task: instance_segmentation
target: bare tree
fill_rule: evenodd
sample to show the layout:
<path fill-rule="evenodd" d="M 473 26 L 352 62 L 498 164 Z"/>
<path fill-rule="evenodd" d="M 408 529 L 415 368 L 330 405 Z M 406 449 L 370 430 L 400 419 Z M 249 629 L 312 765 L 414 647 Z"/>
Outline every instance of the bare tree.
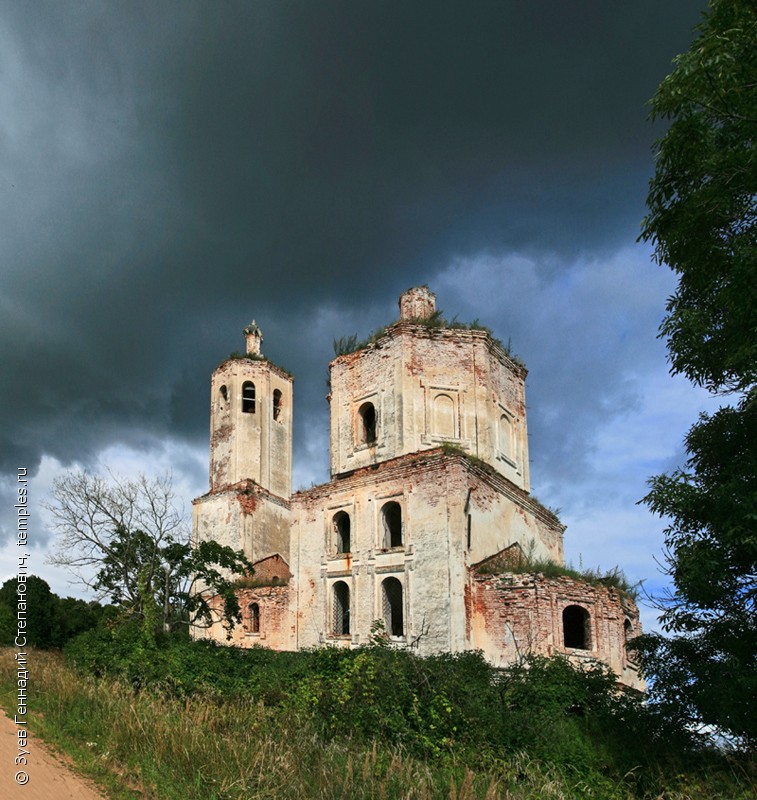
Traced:
<path fill-rule="evenodd" d="M 57 532 L 56 547 L 48 562 L 69 569 L 80 583 L 96 592 L 99 598 L 108 597 L 134 615 L 144 616 L 147 604 L 156 608 L 165 628 L 179 624 L 212 622 L 211 610 L 204 595 L 195 590 L 199 582 L 209 595 L 222 595 L 226 619 L 231 625 L 241 618 L 233 584 L 228 578 L 229 574 L 249 574 L 253 570 L 243 553 L 208 540 L 191 547 L 188 521 L 177 505 L 170 474 L 148 479 L 145 475 L 130 479 L 109 472 L 106 477 L 78 471 L 67 473 L 54 481 L 51 502 L 44 505 L 52 518 L 51 528 Z"/>
<path fill-rule="evenodd" d="M 49 563 L 69 569 L 81 584 L 103 595 L 107 592 L 97 586 L 97 574 L 102 567 L 106 557 L 116 558 L 120 531 L 145 531 L 154 543 L 156 554 L 161 546 L 169 543 L 189 541 L 189 523 L 176 505 L 171 476 L 167 474 L 151 479 L 143 475 L 130 479 L 108 472 L 108 478 L 78 471 L 67 473 L 54 481 L 51 494 L 54 501 L 43 505 L 53 518 L 52 529 L 58 533 L 55 550 L 49 557 Z M 123 578 L 126 586 L 136 590 L 137 576 L 130 577 L 131 565 L 124 563 Z"/>

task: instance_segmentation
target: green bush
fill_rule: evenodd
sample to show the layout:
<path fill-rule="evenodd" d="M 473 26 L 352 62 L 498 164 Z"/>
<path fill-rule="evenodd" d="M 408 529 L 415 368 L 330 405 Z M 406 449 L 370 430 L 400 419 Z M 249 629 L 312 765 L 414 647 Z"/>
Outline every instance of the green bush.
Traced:
<path fill-rule="evenodd" d="M 494 669 L 476 652 L 421 658 L 408 652 L 379 647 L 366 647 L 355 651 L 326 648 L 308 653 L 310 672 L 294 689 L 292 701 L 297 710 L 310 714 L 325 736 L 350 736 L 368 740 L 375 738 L 403 745 L 411 751 L 432 755 L 485 745 L 494 732 L 498 721 L 492 710 L 497 708 L 497 692 Z"/>
<path fill-rule="evenodd" d="M 176 633 L 155 636 L 154 646 L 145 646 L 141 623 L 131 621 L 89 631 L 72 640 L 64 650 L 67 660 L 79 671 L 99 677 L 110 676 L 125 680 L 136 688 L 151 687 L 174 696 L 184 696 L 201 692 L 229 697 L 246 696 L 270 705 L 280 704 L 295 682 L 301 678 L 306 665 L 300 654 L 275 652 L 264 648 L 240 649 L 204 641 L 191 641 L 186 634 Z"/>
<path fill-rule="evenodd" d="M 127 682 L 133 690 L 180 701 L 198 695 L 210 708 L 237 701 L 252 714 L 272 713 L 304 724 L 326 743 L 372 748 L 378 742 L 424 760 L 495 771 L 517 784 L 523 760 L 558 772 L 566 780 L 591 788 L 590 796 L 609 798 L 631 796 L 619 788 L 630 781 L 639 797 L 658 797 L 661 782 L 679 773 L 687 778 L 722 769 L 722 756 L 706 748 L 661 709 L 647 707 L 641 694 L 620 691 L 613 674 L 601 665 L 580 669 L 564 658 L 529 657 L 507 670 L 496 670 L 477 651 L 424 657 L 377 642 L 361 649 L 322 648 L 299 652 L 276 652 L 263 648 L 241 649 L 175 635 L 146 640 L 138 624 L 104 626 L 82 634 L 67 645 L 64 655 L 79 671 L 99 677 L 111 676 Z"/>

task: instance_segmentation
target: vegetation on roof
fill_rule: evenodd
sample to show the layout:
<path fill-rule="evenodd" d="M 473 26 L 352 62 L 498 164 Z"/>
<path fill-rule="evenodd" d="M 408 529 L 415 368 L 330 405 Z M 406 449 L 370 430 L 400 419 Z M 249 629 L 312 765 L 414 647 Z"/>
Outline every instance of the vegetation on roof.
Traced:
<path fill-rule="evenodd" d="M 632 584 L 628 579 L 621 568 L 617 566 L 606 572 L 602 571 L 598 568 L 575 568 L 571 565 L 561 565 L 546 559 L 539 559 L 523 555 L 514 558 L 511 554 L 503 553 L 499 556 L 483 562 L 477 569 L 478 573 L 484 575 L 498 575 L 504 573 L 527 574 L 540 574 L 547 578 L 567 577 L 593 585 L 616 589 L 634 599 L 638 596 L 640 584 Z"/>
<path fill-rule="evenodd" d="M 342 336 L 333 340 L 333 345 L 335 356 L 346 355 L 361 350 L 378 341 L 394 323 L 392 325 L 384 326 L 375 330 L 365 339 L 359 340 L 357 333 L 347 336 Z"/>
<path fill-rule="evenodd" d="M 228 359 L 235 360 L 245 360 L 262 361 L 269 361 L 265 356 L 261 354 L 251 353 L 241 353 L 238 351 L 233 351 L 229 354 Z"/>
<path fill-rule="evenodd" d="M 469 453 L 460 446 L 451 442 L 445 442 L 440 445 L 440 448 L 445 455 L 459 455 L 463 456 L 471 463 L 475 465 L 490 470 L 494 469 L 487 462 L 480 458 Z"/>
<path fill-rule="evenodd" d="M 501 348 L 511 360 L 520 366 L 525 368 L 525 363 L 512 349 L 512 344 L 510 339 L 505 343 L 494 335 L 490 327 L 481 324 L 477 318 L 468 323 L 460 322 L 456 316 L 449 320 L 445 318 L 442 310 L 438 309 L 427 317 L 419 317 L 406 320 L 407 323 L 421 326 L 431 329 L 466 330 L 482 332 L 488 334 L 491 340 Z M 390 324 L 375 330 L 365 339 L 359 339 L 357 333 L 347 336 L 343 336 L 333 339 L 333 345 L 335 356 L 346 355 L 363 349 L 376 342 L 391 328 L 398 324 L 401 320 L 396 320 Z"/>
<path fill-rule="evenodd" d="M 227 358 L 227 360 L 247 360 L 265 362 L 276 368 L 290 377 L 294 377 L 290 371 L 261 354 L 249 353 L 241 353 L 237 351 L 232 351 Z"/>

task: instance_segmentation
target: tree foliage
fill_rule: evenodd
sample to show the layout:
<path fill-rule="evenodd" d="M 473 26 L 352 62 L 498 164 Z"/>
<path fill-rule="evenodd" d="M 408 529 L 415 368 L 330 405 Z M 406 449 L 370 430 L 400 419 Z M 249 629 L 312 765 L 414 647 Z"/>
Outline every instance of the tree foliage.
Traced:
<path fill-rule="evenodd" d="M 649 215 L 644 219 L 642 237 L 654 245 L 657 260 L 673 269 L 680 277 L 677 289 L 669 301 L 661 332 L 667 339 L 673 370 L 714 391 L 745 390 L 754 385 L 757 364 L 757 114 L 757 6 L 748 0 L 713 0 L 690 50 L 676 59 L 674 71 L 664 79 L 652 101 L 652 117 L 672 121 L 664 137 L 657 143 L 655 172 L 647 200 Z"/>
<path fill-rule="evenodd" d="M 230 626 L 242 619 L 233 583 L 233 575 L 251 574 L 253 568 L 243 553 L 209 540 L 191 546 L 187 525 L 176 505 L 170 477 L 126 479 L 111 475 L 109 479 L 81 472 L 71 472 L 55 480 L 52 491 L 53 501 L 47 507 L 53 518 L 53 526 L 58 532 L 57 549 L 50 560 L 73 571 L 81 583 L 97 592 L 99 597 L 107 597 L 129 615 L 144 619 L 156 615 L 161 626 L 166 629 L 193 624 L 207 624 L 213 620 L 207 598 L 220 595 L 224 609 L 224 615 Z"/>
<path fill-rule="evenodd" d="M 676 271 L 680 282 L 668 304 L 660 335 L 666 337 L 672 370 L 714 393 L 734 396 L 734 402 L 710 415 L 703 413 L 686 436 L 687 461 L 682 469 L 652 478 L 645 501 L 654 512 L 671 520 L 665 531 L 667 564 L 675 589 L 662 601 L 664 629 L 677 637 L 646 636 L 638 643 L 645 671 L 653 677 L 652 697 L 672 707 L 686 722 L 713 724 L 751 747 L 757 742 L 757 455 L 757 117 L 757 4 L 744 0 L 713 0 L 690 50 L 677 58 L 674 71 L 662 82 L 652 102 L 653 116 L 672 121 L 665 135 L 657 144 L 656 171 L 651 183 L 642 237 L 654 245 L 656 259 Z"/>
<path fill-rule="evenodd" d="M 19 581 L 15 578 L 8 579 L 0 587 L 0 645 L 10 645 L 14 643 L 18 626 L 18 602 L 23 599 L 25 605 L 23 610 L 25 623 L 24 634 L 27 644 L 41 648 L 61 648 L 73 637 L 96 626 L 110 610 L 96 603 L 70 597 L 62 598 L 53 593 L 45 580 L 35 575 L 29 575 L 24 582 L 24 591 L 21 597 L 18 593 Z"/>
<path fill-rule="evenodd" d="M 12 613 L 12 631 L 15 632 L 17 620 L 17 602 L 23 598 L 24 605 L 23 618 L 26 624 L 24 635 L 27 642 L 30 646 L 46 647 L 50 645 L 57 611 L 56 602 L 58 598 L 52 593 L 48 584 L 44 579 L 34 575 L 29 575 L 24 582 L 23 586 L 24 590 L 22 597 L 17 594 L 19 584 L 15 577 L 5 581 L 0 589 L 0 604 L 10 609 Z M 4 643 L 8 643 L 8 637 L 4 632 L 3 637 Z"/>

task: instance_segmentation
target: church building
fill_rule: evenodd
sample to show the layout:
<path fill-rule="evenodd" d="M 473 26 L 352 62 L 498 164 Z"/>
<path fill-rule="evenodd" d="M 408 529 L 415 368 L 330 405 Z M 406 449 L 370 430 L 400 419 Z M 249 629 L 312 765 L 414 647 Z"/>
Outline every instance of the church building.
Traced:
<path fill-rule="evenodd" d="M 399 319 L 366 344 L 337 357 L 330 363 L 330 481 L 292 494 L 292 439 L 293 377 L 261 355 L 262 333 L 254 322 L 244 330 L 247 354 L 222 361 L 211 377 L 210 491 L 193 502 L 193 541 L 211 539 L 243 551 L 256 568 L 253 576 L 239 579 L 239 596 L 245 619 L 231 631 L 231 644 L 289 650 L 318 646 L 359 647 L 378 635 L 422 655 L 478 649 L 496 666 L 505 666 L 528 654 L 564 654 L 576 662 L 600 661 L 611 667 L 624 684 L 639 688 L 642 682 L 624 644 L 641 630 L 634 598 L 616 587 L 563 575 L 548 577 L 528 566 L 548 561 L 563 566 L 563 524 L 530 494 L 525 392 L 526 369 L 486 329 L 443 323 L 436 312 L 434 294 L 426 287 L 415 287 L 399 297 Z M 196 635 L 228 641 L 222 619 Z"/>

